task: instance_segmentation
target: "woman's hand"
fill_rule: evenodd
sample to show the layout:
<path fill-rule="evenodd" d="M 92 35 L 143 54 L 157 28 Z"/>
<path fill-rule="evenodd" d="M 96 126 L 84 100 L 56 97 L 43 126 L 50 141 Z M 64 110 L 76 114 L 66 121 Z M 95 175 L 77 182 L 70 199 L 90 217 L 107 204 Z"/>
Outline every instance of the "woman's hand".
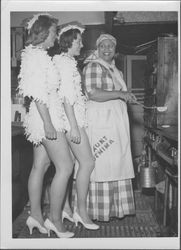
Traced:
<path fill-rule="evenodd" d="M 126 101 L 127 102 L 133 103 L 137 101 L 137 100 L 136 96 L 132 93 L 125 91 L 121 91 L 120 94 L 120 98 Z"/>
<path fill-rule="evenodd" d="M 45 137 L 50 140 L 58 139 L 57 138 L 57 133 L 52 123 L 48 108 L 47 108 L 46 104 L 40 103 L 42 102 L 35 101 L 36 106 L 41 117 L 43 121 L 44 127 Z"/>
<path fill-rule="evenodd" d="M 57 139 L 57 132 L 54 127 L 52 123 L 44 123 L 44 129 L 46 138 L 50 140 L 54 140 Z"/>
<path fill-rule="evenodd" d="M 81 141 L 81 137 L 80 132 L 78 128 L 79 127 L 73 127 L 72 129 L 71 127 L 70 134 L 70 138 L 73 143 L 79 144 Z"/>

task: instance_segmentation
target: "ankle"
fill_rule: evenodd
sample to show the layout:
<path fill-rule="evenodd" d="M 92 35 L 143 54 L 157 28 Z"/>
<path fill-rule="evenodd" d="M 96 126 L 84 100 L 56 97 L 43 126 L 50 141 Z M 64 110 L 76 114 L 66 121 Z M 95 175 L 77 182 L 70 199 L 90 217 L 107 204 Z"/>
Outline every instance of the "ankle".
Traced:
<path fill-rule="evenodd" d="M 91 220 L 86 210 L 81 210 L 77 209 L 76 211 L 80 217 L 81 217 L 83 221 L 91 222 Z"/>
<path fill-rule="evenodd" d="M 60 223 L 61 219 L 60 217 L 54 217 L 50 215 L 49 218 L 50 221 L 54 224 Z"/>
<path fill-rule="evenodd" d="M 51 220 L 52 223 L 58 231 L 63 232 L 67 231 L 66 230 L 66 229 L 60 219 L 54 219 L 56 220 Z"/>
<path fill-rule="evenodd" d="M 44 221 L 43 218 L 43 216 L 42 215 L 30 213 L 29 215 L 34 219 L 38 221 L 38 223 L 39 221 L 41 225 Z"/>
<path fill-rule="evenodd" d="M 68 206 L 64 206 L 63 210 L 61 211 L 65 211 L 67 214 L 72 215 L 72 209 Z"/>
<path fill-rule="evenodd" d="M 80 215 L 87 215 L 87 210 L 84 208 L 77 207 L 75 211 Z"/>

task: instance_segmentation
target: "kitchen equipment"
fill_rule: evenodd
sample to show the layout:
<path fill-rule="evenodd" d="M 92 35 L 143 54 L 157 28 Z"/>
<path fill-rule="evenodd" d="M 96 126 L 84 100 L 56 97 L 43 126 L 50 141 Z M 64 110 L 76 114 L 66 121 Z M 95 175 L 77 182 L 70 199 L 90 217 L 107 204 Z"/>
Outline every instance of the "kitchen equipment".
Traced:
<path fill-rule="evenodd" d="M 142 188 L 151 188 L 155 187 L 156 181 L 156 172 L 155 167 L 149 166 L 150 167 L 146 166 L 141 166 L 140 173 L 140 183 Z"/>
<path fill-rule="evenodd" d="M 145 109 L 155 109 L 159 112 L 165 112 L 167 110 L 167 106 L 159 106 L 161 107 L 153 106 L 146 106 L 138 101 L 135 101 L 135 104 L 136 102 L 139 106 L 140 105 Z"/>

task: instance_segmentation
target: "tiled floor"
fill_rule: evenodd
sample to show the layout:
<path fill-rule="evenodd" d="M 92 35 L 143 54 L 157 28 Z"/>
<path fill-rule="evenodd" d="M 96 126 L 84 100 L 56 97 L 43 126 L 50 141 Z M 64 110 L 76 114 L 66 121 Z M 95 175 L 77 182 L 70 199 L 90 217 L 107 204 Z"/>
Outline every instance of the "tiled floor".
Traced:
<path fill-rule="evenodd" d="M 144 195 L 139 191 L 135 191 L 136 214 L 133 216 L 127 216 L 121 219 L 113 218 L 108 222 L 95 222 L 100 225 L 100 229 L 95 231 L 90 230 L 86 230 L 83 226 L 79 224 L 77 228 L 76 225 L 68 221 L 65 222 L 67 229 L 74 232 L 76 238 L 87 238 L 122 237 L 160 237 L 160 228 L 153 213 L 152 209 L 153 197 Z M 37 230 L 33 230 L 33 234 L 30 236 L 27 226 L 25 224 L 26 218 L 28 217 L 28 213 L 29 207 L 27 206 L 24 210 L 22 214 L 14 221 L 13 226 L 13 238 L 47 238 L 47 235 L 40 234 Z M 56 236 L 53 232 L 50 238 L 55 238 Z M 45 210 L 49 210 L 49 206 L 45 206 Z"/>

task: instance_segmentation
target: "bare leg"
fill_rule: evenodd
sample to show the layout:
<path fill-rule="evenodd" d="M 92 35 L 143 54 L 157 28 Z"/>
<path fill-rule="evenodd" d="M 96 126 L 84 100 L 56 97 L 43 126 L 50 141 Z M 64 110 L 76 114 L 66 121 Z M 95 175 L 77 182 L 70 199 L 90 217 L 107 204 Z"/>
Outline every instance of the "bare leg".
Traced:
<path fill-rule="evenodd" d="M 43 218 L 41 208 L 41 202 L 42 188 L 44 175 L 48 168 L 50 164 L 50 161 L 46 151 L 43 145 L 36 147 L 34 147 L 34 153 L 33 166 L 29 177 L 28 184 L 28 188 L 29 196 L 31 211 L 31 216 L 40 222 L 41 225 L 43 225 Z"/>
<path fill-rule="evenodd" d="M 90 177 L 91 173 L 92 172 L 95 165 L 95 162 L 92 153 L 88 138 L 86 133 L 84 129 L 80 127 L 81 138 L 81 142 L 80 144 L 76 144 L 72 142 L 71 141 L 68 133 L 67 137 L 72 150 L 75 156 L 79 163 L 79 167 L 76 178 L 77 199 L 78 205 L 78 212 L 81 217 L 85 223 L 92 223 L 87 213 L 86 203 L 89 184 Z"/>
<path fill-rule="evenodd" d="M 73 216 L 71 207 L 70 206 L 70 198 L 72 186 L 72 180 L 73 182 L 72 176 L 71 174 L 67 187 L 67 189 L 65 199 L 64 207 L 63 210 L 71 217 Z M 70 150 L 73 163 L 74 161 L 75 163 L 75 158 L 71 150 Z"/>
<path fill-rule="evenodd" d="M 66 193 L 64 206 L 63 210 L 71 217 L 73 216 L 72 214 L 72 210 L 70 206 L 70 194 L 72 186 L 72 182 L 71 184 L 72 180 L 72 177 L 71 180 L 70 178 L 67 186 L 67 190 Z"/>
<path fill-rule="evenodd" d="M 50 158 L 54 164 L 56 171 L 53 180 L 51 184 L 50 197 L 50 219 L 56 227 L 58 231 L 63 232 L 67 231 L 66 230 L 62 222 L 62 209 L 68 181 L 73 169 L 73 164 L 70 153 L 69 147 L 64 133 L 57 133 L 57 139 L 55 140 L 44 140 L 43 143 L 46 148 L 47 151 Z"/>

